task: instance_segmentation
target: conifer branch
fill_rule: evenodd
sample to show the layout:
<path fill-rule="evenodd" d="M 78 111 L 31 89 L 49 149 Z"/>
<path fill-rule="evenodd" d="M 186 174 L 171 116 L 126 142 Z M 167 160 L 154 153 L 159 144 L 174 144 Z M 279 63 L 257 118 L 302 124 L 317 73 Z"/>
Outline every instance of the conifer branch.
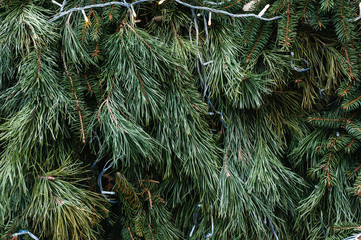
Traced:
<path fill-rule="evenodd" d="M 359 166 L 355 168 L 352 172 L 353 173 L 355 173 L 359 171 L 361 167 L 361 165 L 359 165 Z M 353 139 L 349 146 L 351 146 L 355 139 Z"/>
<path fill-rule="evenodd" d="M 153 232 L 151 228 L 151 226 L 148 222 L 148 227 L 150 231 L 152 239 L 152 240 L 156 240 L 154 238 Z"/>
<path fill-rule="evenodd" d="M 356 125 L 356 124 L 353 123 L 355 122 L 349 122 L 348 124 L 352 126 L 353 128 L 353 129 L 357 130 L 358 134 L 361 134 L 361 128 Z"/>
<path fill-rule="evenodd" d="M 144 192 L 147 192 L 149 200 L 150 205 L 150 209 L 153 209 L 153 205 L 152 201 L 151 194 L 150 190 L 148 188 L 144 187 L 144 191 L 143 194 L 142 194 L 143 196 Z"/>
<path fill-rule="evenodd" d="M 356 102 L 360 99 L 361 99 L 361 95 L 359 96 L 346 104 L 345 105 L 344 107 L 343 105 L 343 109 L 349 108 L 348 107 Z"/>
<path fill-rule="evenodd" d="M 7 234 L 6 237 L 6 239 L 9 239 L 11 235 L 11 234 L 14 230 L 18 224 L 19 223 L 15 223 L 14 225 Z"/>
<path fill-rule="evenodd" d="M 307 119 L 310 121 L 324 121 L 339 122 L 346 122 L 346 120 L 344 119 L 337 119 L 325 118 L 321 118 L 311 117 Z"/>
<path fill-rule="evenodd" d="M 126 53 L 129 60 L 130 61 L 133 68 L 136 73 L 137 77 L 139 80 L 140 86 L 141 84 L 142 91 L 146 100 L 146 104 L 149 104 L 149 101 L 148 101 L 144 85 L 141 77 L 134 62 L 133 61 L 130 57 L 126 50 L 127 49 L 124 49 L 125 53 Z M 150 45 L 149 47 L 151 48 Z"/>
<path fill-rule="evenodd" d="M 75 89 L 72 77 L 69 71 L 68 70 L 65 59 L 65 55 L 63 54 L 62 53 L 62 58 L 65 71 L 70 81 L 73 92 L 76 102 L 76 106 L 79 116 L 80 123 L 81 127 L 82 139 L 82 141 L 85 145 L 85 134 L 83 122 L 80 105 L 79 100 L 77 96 L 76 89 Z"/>
<path fill-rule="evenodd" d="M 88 91 L 90 92 L 94 92 L 93 91 L 89 82 L 86 74 L 84 74 L 84 77 L 86 81 L 88 87 Z"/>
<path fill-rule="evenodd" d="M 149 46 L 149 49 L 161 59 L 162 58 L 159 54 L 159 53 L 155 51 L 151 45 L 138 33 L 133 26 L 132 26 L 127 22 L 124 20 L 122 21 L 124 25 L 128 26 L 130 30 L 136 34 L 143 42 L 148 48 Z"/>
<path fill-rule="evenodd" d="M 331 154 L 330 152 L 330 155 L 324 167 L 323 168 L 324 171 L 326 171 L 327 177 L 327 183 L 329 189 L 331 186 L 330 170 L 329 164 L 330 165 L 332 158 L 333 160 L 334 155 L 333 151 Z"/>
<path fill-rule="evenodd" d="M 345 17 L 343 13 L 343 9 L 342 0 L 340 0 L 340 12 L 342 24 L 344 31 L 346 39 L 348 39 L 349 36 L 348 35 L 347 29 L 346 28 Z"/>
<path fill-rule="evenodd" d="M 131 231 L 130 227 L 128 226 L 127 228 L 129 232 L 130 236 L 132 240 L 135 240 Z"/>
<path fill-rule="evenodd" d="M 38 52 L 37 68 L 37 72 L 36 81 L 38 82 L 40 77 L 41 67 L 41 49 L 39 49 Z"/>
<path fill-rule="evenodd" d="M 350 82 L 345 89 L 341 94 L 340 96 L 342 97 L 346 95 L 349 91 L 349 88 L 352 86 L 353 82 L 354 81 L 350 81 Z"/>
<path fill-rule="evenodd" d="M 283 41 L 285 45 L 289 46 L 290 44 L 289 32 L 292 30 L 289 29 L 290 21 L 290 13 L 291 15 L 290 8 L 290 4 L 288 1 L 287 16 L 286 27 L 285 32 L 286 30 L 285 39 Z"/>
<path fill-rule="evenodd" d="M 107 103 L 108 99 L 108 98 L 104 100 L 99 107 L 97 115 L 97 119 L 99 123 L 101 123 L 100 116 L 101 110 L 104 104 Z"/>
<path fill-rule="evenodd" d="M 51 180 L 55 180 L 56 178 L 52 176 L 37 176 L 38 179 L 44 179 Z"/>
<path fill-rule="evenodd" d="M 249 61 L 252 55 L 253 54 L 255 49 L 256 49 L 257 45 L 262 37 L 265 24 L 263 23 L 260 33 L 260 34 L 251 51 L 248 56 L 247 55 L 248 61 Z"/>
<path fill-rule="evenodd" d="M 322 24 L 320 16 L 320 6 L 318 3 L 317 8 L 317 18 L 318 24 L 321 29 L 322 25 Z"/>
<path fill-rule="evenodd" d="M 248 30 L 244 43 L 244 45 L 247 45 L 247 42 L 249 37 L 251 33 L 251 31 L 253 28 L 254 23 L 255 25 L 256 19 L 254 19 L 251 24 Z"/>
<path fill-rule="evenodd" d="M 306 10 L 309 4 L 309 1 L 311 0 L 307 0 L 307 1 L 303 9 L 302 15 L 301 18 L 304 18 L 306 15 Z"/>
<path fill-rule="evenodd" d="M 173 21 L 171 21 L 172 28 L 174 36 L 176 39 L 179 45 L 183 47 L 183 45 L 180 40 L 178 35 L 177 32 L 175 25 Z M 179 73 L 181 74 L 180 70 Z"/>
<path fill-rule="evenodd" d="M 272 13 L 274 14 L 278 11 L 276 10 L 279 10 L 283 4 L 282 0 L 281 2 L 280 0 L 274 9 Z"/>
<path fill-rule="evenodd" d="M 350 72 L 351 79 L 355 79 L 354 78 L 352 71 L 352 63 L 350 61 L 348 53 L 346 47 L 344 49 L 346 56 L 349 68 L 349 72 Z"/>
<path fill-rule="evenodd" d="M 221 9 L 225 9 L 230 8 L 238 4 L 240 4 L 244 1 L 242 0 L 237 0 L 236 2 L 232 4 L 221 8 Z M 209 3 L 208 1 L 207 3 Z"/>
<path fill-rule="evenodd" d="M 109 96 L 105 101 L 105 102 L 107 106 L 107 108 L 111 117 L 112 121 L 114 122 L 116 127 L 120 130 L 120 128 L 118 124 L 118 122 L 116 118 L 113 113 L 109 104 Z"/>
<path fill-rule="evenodd" d="M 354 21 L 359 21 L 357 20 L 361 19 L 361 1 L 359 4 L 359 16 L 355 18 L 354 17 Z"/>
<path fill-rule="evenodd" d="M 361 71 L 361 44 L 357 41 L 360 31 L 356 7 L 359 1 L 337 0 L 312 1 L 308 0 L 160 0 L 130 0 L 34 1 L 11 0 L 0 8 L 0 103 L 0 158 L 0 238 L 12 234 L 21 228 L 28 229 L 42 239 L 96 240 L 121 235 L 123 239 L 180 240 L 192 233 L 192 238 L 243 239 L 319 239 L 323 233 L 325 238 L 342 239 L 356 233 L 357 228 L 344 228 L 342 232 L 333 227 L 360 226 L 361 167 L 358 161 L 361 149 L 361 83 L 358 79 Z M 95 157 L 92 152 L 98 153 L 91 169 L 98 177 L 96 165 L 107 158 L 113 160 L 117 177 L 103 174 L 104 190 L 100 193 L 116 195 L 119 204 L 112 204 L 110 220 L 116 225 L 99 224 L 107 215 L 107 203 L 100 194 L 94 192 L 96 183 L 87 171 L 79 171 L 79 166 L 84 166 Z M 205 202 L 207 216 L 199 217 L 197 227 L 192 225 L 194 206 L 200 201 Z M 89 145 L 84 145 L 85 131 L 96 132 Z M 142 24 L 133 26 L 136 9 Z M 49 17 L 51 2 L 57 11 Z M 288 43 L 292 43 L 293 55 L 289 56 Z M 317 88 L 327 89 L 319 98 Z M 69 166 L 64 162 L 79 162 L 78 166 Z M 210 211 L 216 225 L 207 217 Z M 227 116 L 227 133 L 223 134 L 226 126 L 224 116 Z M 312 70 L 307 74 L 298 74 L 310 69 L 312 63 Z M 297 61 L 307 68 L 297 68 Z M 70 138 L 80 135 L 83 141 Z M 79 24 L 83 17 L 89 21 Z M 65 81 L 60 81 L 64 71 Z"/>

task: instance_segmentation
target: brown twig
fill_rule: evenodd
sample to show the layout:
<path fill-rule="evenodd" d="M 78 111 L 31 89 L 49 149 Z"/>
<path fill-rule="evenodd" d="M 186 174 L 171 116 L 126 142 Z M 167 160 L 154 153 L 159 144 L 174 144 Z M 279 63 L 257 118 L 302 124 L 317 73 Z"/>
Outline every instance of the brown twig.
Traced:
<path fill-rule="evenodd" d="M 7 240 L 11 235 L 12 231 L 16 228 L 17 224 L 16 222 L 15 224 L 8 233 L 6 237 Z M 14 239 L 13 237 L 12 239 Z M 17 237 L 17 236 L 16 235 L 16 237 Z"/>
<path fill-rule="evenodd" d="M 174 36 L 181 47 L 183 47 L 183 45 L 178 36 L 175 25 L 173 21 L 171 21 L 172 28 Z"/>
<path fill-rule="evenodd" d="M 140 181 L 145 182 L 143 181 L 155 183 L 159 184 L 160 182 L 155 180 L 147 179 L 143 179 Z"/>
<path fill-rule="evenodd" d="M 326 170 L 327 179 L 327 183 L 329 189 L 331 186 L 331 181 L 330 172 L 329 165 L 334 155 L 334 153 L 331 153 L 330 156 L 323 169 L 324 169 L 325 172 Z"/>
<path fill-rule="evenodd" d="M 260 35 L 259 36 L 250 53 L 247 57 L 248 58 L 247 62 L 249 61 L 258 44 L 263 34 L 264 29 L 265 25 L 264 23 L 263 23 Z"/>
<path fill-rule="evenodd" d="M 286 30 L 285 28 L 286 32 L 286 35 L 284 40 L 283 41 L 285 45 L 290 45 L 289 39 L 290 40 L 289 36 L 289 32 L 292 30 L 289 29 L 290 21 L 290 13 L 291 15 L 290 8 L 290 3 L 288 3 L 287 15 L 287 19 Z"/>
<path fill-rule="evenodd" d="M 351 79 L 355 79 L 354 78 L 352 71 L 352 63 L 350 61 L 348 53 L 346 47 L 344 49 L 346 56 L 347 61 L 349 66 L 349 70 Z"/>
<path fill-rule="evenodd" d="M 166 203 L 165 200 L 158 195 L 155 196 L 159 198 L 158 199 L 162 202 L 161 203 L 165 204 Z"/>
<path fill-rule="evenodd" d="M 345 94 L 346 96 L 346 94 L 353 83 L 353 81 L 351 81 L 346 88 L 342 93 L 340 96 L 343 97 Z"/>
<path fill-rule="evenodd" d="M 128 28 L 136 34 L 144 43 L 145 44 L 149 47 L 152 52 L 157 55 L 157 58 L 158 56 L 161 60 L 163 58 L 158 54 L 159 53 L 155 51 L 151 45 L 148 45 L 150 44 L 146 42 L 144 38 L 143 40 L 143 38 L 129 23 L 124 20 L 123 19 L 123 24 L 128 26 Z"/>
<path fill-rule="evenodd" d="M 64 54 L 62 54 L 62 57 L 65 71 L 71 83 L 72 88 L 73 92 L 74 95 L 76 100 L 76 104 L 79 116 L 81 128 L 82 138 L 82 142 L 85 143 L 85 135 L 83 121 L 80 106 L 76 91 L 75 87 L 74 86 L 72 77 L 69 71 L 68 70 L 66 63 Z"/>
<path fill-rule="evenodd" d="M 149 229 L 152 237 L 152 240 L 154 240 L 154 238 L 152 230 L 150 224 L 148 224 Z"/>
<path fill-rule="evenodd" d="M 137 70 L 136 66 L 125 49 L 124 48 L 125 54 L 126 52 L 128 58 L 136 73 L 138 79 L 140 83 L 142 90 L 143 93 L 146 100 L 146 103 L 149 104 L 149 102 L 147 98 L 147 96 L 143 82 L 141 77 L 138 71 Z"/>
<path fill-rule="evenodd" d="M 128 230 L 130 234 L 132 240 L 135 240 L 130 229 L 130 227 L 128 227 Z"/>
<path fill-rule="evenodd" d="M 107 106 L 107 107 L 112 119 L 115 123 L 118 129 L 120 129 L 119 125 L 118 127 L 118 122 L 111 109 L 109 103 L 109 98 L 107 98 L 107 100 L 105 102 Z"/>
<path fill-rule="evenodd" d="M 93 91 L 87 77 L 85 73 L 84 75 L 84 79 L 85 78 L 90 92 L 94 92 Z"/>
<path fill-rule="evenodd" d="M 38 179 L 44 179 L 51 180 L 55 180 L 56 178 L 52 176 L 37 176 Z"/>
<path fill-rule="evenodd" d="M 345 16 L 343 14 L 343 10 L 342 1 L 340 0 L 340 10 L 341 18 L 343 26 L 344 32 L 347 39 L 348 37 L 348 35 L 345 22 L 345 18 L 344 20 Z"/>
<path fill-rule="evenodd" d="M 151 192 L 146 188 L 144 188 L 147 193 L 148 193 L 150 205 L 150 209 L 154 208 L 153 207 L 151 195 Z M 142 196 L 144 193 L 143 191 L 143 193 Z"/>
<path fill-rule="evenodd" d="M 103 106 L 106 102 L 108 99 L 107 97 L 107 99 L 103 101 L 98 110 L 97 118 L 99 123 L 101 123 L 100 118 L 100 112 Z"/>

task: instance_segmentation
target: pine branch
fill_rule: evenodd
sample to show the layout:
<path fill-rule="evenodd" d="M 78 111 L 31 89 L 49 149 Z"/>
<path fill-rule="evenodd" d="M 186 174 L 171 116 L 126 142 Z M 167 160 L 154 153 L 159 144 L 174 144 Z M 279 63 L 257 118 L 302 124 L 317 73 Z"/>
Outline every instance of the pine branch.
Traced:
<path fill-rule="evenodd" d="M 85 135 L 83 121 L 80 107 L 78 98 L 76 93 L 76 89 L 74 87 L 73 80 L 71 75 L 70 72 L 69 72 L 66 64 L 64 55 L 62 55 L 62 58 L 64 66 L 65 71 L 71 83 L 71 85 L 76 102 L 76 106 L 79 114 L 80 123 L 81 125 L 82 141 L 85 145 Z"/>

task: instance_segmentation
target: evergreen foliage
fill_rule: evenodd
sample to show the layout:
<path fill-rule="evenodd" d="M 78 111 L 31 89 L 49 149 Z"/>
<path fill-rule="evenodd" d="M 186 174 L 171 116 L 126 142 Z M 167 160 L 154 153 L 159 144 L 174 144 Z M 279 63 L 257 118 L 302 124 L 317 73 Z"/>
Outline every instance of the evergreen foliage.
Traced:
<path fill-rule="evenodd" d="M 223 1 L 169 0 L 163 1 L 113 2 L 105 0 L 48 1 L 42 0 L 2 0 L 0 7 L 0 239 L 16 239 L 15 233 L 26 229 L 41 239 L 218 239 L 341 239 L 361 233 L 361 140 L 360 23 L 357 19 L 360 9 L 356 0 L 227 0 Z M 269 5 L 269 9 L 261 16 L 256 15 Z M 88 6 L 83 13 L 79 7 Z M 109 162 L 113 168 L 105 169 Z"/>

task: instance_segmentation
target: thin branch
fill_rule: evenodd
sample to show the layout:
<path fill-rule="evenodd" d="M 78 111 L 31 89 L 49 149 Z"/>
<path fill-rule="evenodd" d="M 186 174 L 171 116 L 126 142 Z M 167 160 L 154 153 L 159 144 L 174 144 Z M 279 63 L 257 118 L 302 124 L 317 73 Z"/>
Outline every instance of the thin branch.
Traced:
<path fill-rule="evenodd" d="M 146 188 L 144 188 L 145 190 L 148 194 L 150 205 L 150 209 L 154 208 L 153 207 L 151 195 L 151 192 Z M 143 191 L 143 193 L 142 196 L 144 193 Z"/>
<path fill-rule="evenodd" d="M 44 179 L 51 180 L 55 180 L 55 177 L 51 176 L 37 176 L 38 179 Z"/>
<path fill-rule="evenodd" d="M 149 179 L 143 179 L 139 181 L 144 182 L 150 182 L 159 184 L 160 182 L 155 180 Z"/>
<path fill-rule="evenodd" d="M 326 171 L 327 179 L 327 183 L 329 189 L 331 187 L 331 183 L 330 170 L 329 166 L 333 157 L 334 157 L 334 153 L 332 152 L 330 155 L 330 156 L 328 160 L 323 168 L 324 171 Z"/>
<path fill-rule="evenodd" d="M 132 240 L 135 240 L 130 229 L 130 227 L 127 227 L 130 234 Z"/>
<path fill-rule="evenodd" d="M 62 58 L 64 66 L 65 71 L 71 83 L 72 88 L 73 92 L 74 95 L 76 100 L 76 104 L 79 116 L 81 127 L 82 138 L 82 142 L 85 143 L 85 135 L 83 122 L 82 117 L 79 101 L 77 96 L 75 87 L 74 86 L 72 77 L 70 73 L 67 68 L 64 54 L 62 54 Z"/>
<path fill-rule="evenodd" d="M 352 173 L 355 173 L 360 170 L 361 166 L 360 164 L 359 166 L 352 171 Z M 353 139 L 351 143 L 353 143 L 355 139 Z M 350 144 L 349 143 L 349 145 L 350 145 Z"/>
<path fill-rule="evenodd" d="M 361 229 L 361 226 L 354 226 L 356 227 L 353 226 L 351 227 L 334 227 L 331 229 L 336 230 L 352 229 Z"/>
<path fill-rule="evenodd" d="M 135 64 L 130 57 L 127 51 L 124 48 L 125 53 L 126 53 L 128 58 L 132 65 L 140 83 L 142 90 L 143 93 L 147 104 L 149 104 L 149 102 L 147 98 L 147 96 L 143 82 L 141 77 L 138 71 L 137 72 L 137 68 Z"/>
<path fill-rule="evenodd" d="M 343 108 L 344 109 L 345 109 L 360 99 L 361 99 L 361 95 L 359 96 L 355 99 L 351 100 L 353 101 L 347 103 Z"/>
<path fill-rule="evenodd" d="M 290 45 L 289 39 L 290 40 L 291 40 L 288 35 L 290 34 L 288 33 L 292 30 L 289 29 L 290 21 L 290 14 L 291 16 L 290 7 L 290 3 L 288 3 L 287 16 L 287 22 L 285 32 L 286 30 L 286 35 L 284 40 L 283 41 L 285 45 Z"/>
<path fill-rule="evenodd" d="M 98 110 L 97 118 L 99 123 L 101 123 L 100 118 L 100 112 L 103 106 L 108 100 L 108 97 L 107 99 L 103 101 Z"/>
<path fill-rule="evenodd" d="M 84 76 L 84 77 L 87 83 L 89 90 L 87 91 L 92 92 L 93 92 L 93 91 L 87 77 L 85 73 Z"/>
<path fill-rule="evenodd" d="M 346 47 L 343 48 L 343 49 L 345 52 L 349 68 L 350 76 L 353 80 L 354 78 L 352 71 L 352 67 L 353 63 L 351 63 L 349 57 Z"/>
<path fill-rule="evenodd" d="M 152 230 L 150 224 L 148 224 L 149 229 L 152 237 L 152 240 L 154 240 L 154 238 Z"/>
<path fill-rule="evenodd" d="M 159 198 L 158 199 L 162 202 L 161 203 L 165 204 L 166 203 L 165 200 L 158 195 L 155 196 Z"/>
<path fill-rule="evenodd" d="M 112 119 L 116 125 L 117 128 L 120 129 L 119 125 L 118 127 L 118 122 L 116 118 L 113 113 L 109 104 L 109 96 L 106 101 L 106 103 L 107 107 Z"/>
<path fill-rule="evenodd" d="M 359 21 L 357 20 L 361 19 L 361 1 L 359 4 L 359 10 L 360 8 L 359 12 L 359 16 L 355 18 L 354 17 L 354 21 Z"/>
<path fill-rule="evenodd" d="M 262 37 L 264 30 L 265 24 L 263 24 L 262 27 L 260 34 L 250 53 L 247 57 L 248 58 L 247 61 L 247 63 L 250 59 L 256 48 Z"/>
<path fill-rule="evenodd" d="M 183 45 L 178 36 L 177 31 L 175 25 L 173 21 L 171 21 L 172 28 L 174 35 L 174 36 L 181 47 L 183 47 Z"/>
<path fill-rule="evenodd" d="M 11 236 L 11 232 L 13 232 L 13 231 L 16 227 L 18 223 L 15 223 L 15 224 L 8 233 L 6 239 L 7 239 Z"/>
<path fill-rule="evenodd" d="M 159 54 L 159 53 L 155 51 L 151 45 L 147 42 L 146 41 L 129 23 L 124 20 L 123 21 L 122 20 L 123 24 L 128 26 L 130 30 L 134 32 L 144 43 L 144 45 L 145 43 L 147 47 L 149 47 L 152 52 L 156 55 L 157 55 L 158 58 L 162 59 L 162 58 Z"/>

